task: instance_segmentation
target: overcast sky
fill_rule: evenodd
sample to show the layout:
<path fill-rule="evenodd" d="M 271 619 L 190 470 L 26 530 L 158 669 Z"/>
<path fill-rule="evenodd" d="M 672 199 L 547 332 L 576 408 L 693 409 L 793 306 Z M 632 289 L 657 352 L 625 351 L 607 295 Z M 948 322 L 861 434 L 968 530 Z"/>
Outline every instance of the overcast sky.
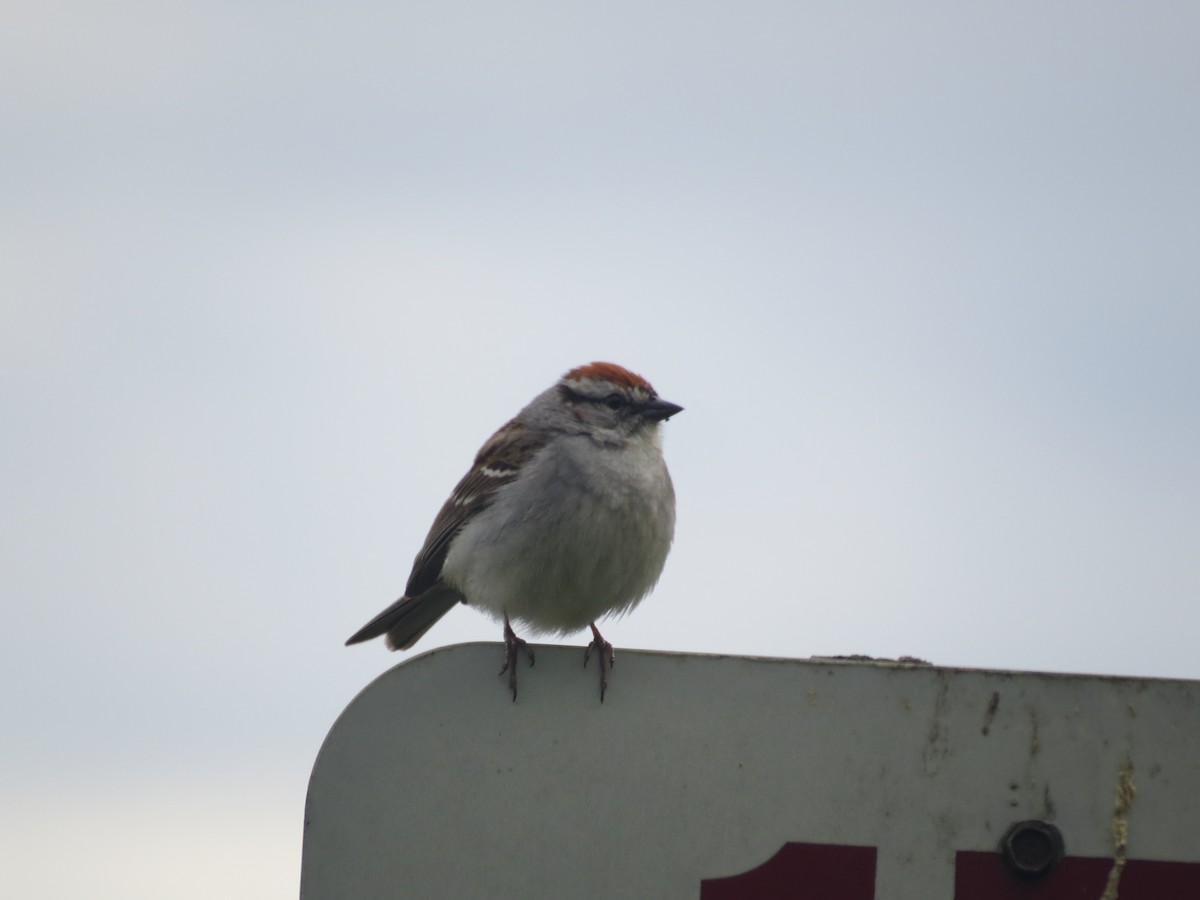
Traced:
<path fill-rule="evenodd" d="M 1200 678 L 1200 8 L 1191 3 L 481 3 L 15 3 L 0 11 L 0 481 L 6 650 L 1 655 L 0 893 L 17 898 L 292 898 L 297 891 L 304 790 L 315 753 L 338 713 L 370 679 L 409 656 L 341 642 L 400 593 L 432 517 L 486 436 L 570 367 L 599 358 L 634 368 L 687 410 L 664 427 L 679 503 L 676 545 L 655 595 L 603 632 L 617 647 L 800 657 L 816 654 L 914 655 L 946 665 Z M 500 638 L 490 620 L 460 607 L 416 648 Z"/>

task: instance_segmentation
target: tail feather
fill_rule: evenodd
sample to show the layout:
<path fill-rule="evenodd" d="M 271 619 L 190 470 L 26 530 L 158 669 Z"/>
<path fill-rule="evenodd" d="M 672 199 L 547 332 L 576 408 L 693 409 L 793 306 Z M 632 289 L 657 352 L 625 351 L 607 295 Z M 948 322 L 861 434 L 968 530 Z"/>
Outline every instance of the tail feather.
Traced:
<path fill-rule="evenodd" d="M 410 648 L 444 615 L 463 597 L 459 592 L 441 584 L 415 597 L 402 597 L 370 621 L 345 642 L 347 646 L 369 640 L 387 633 L 387 647 L 393 650 Z"/>

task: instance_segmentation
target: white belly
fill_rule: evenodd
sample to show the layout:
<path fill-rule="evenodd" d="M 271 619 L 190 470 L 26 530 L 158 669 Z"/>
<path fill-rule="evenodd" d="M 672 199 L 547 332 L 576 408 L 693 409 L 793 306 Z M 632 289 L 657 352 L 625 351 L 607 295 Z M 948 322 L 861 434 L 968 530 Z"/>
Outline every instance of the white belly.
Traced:
<path fill-rule="evenodd" d="M 608 614 L 627 612 L 649 592 L 661 573 L 674 532 L 674 493 L 656 445 L 628 444 L 623 452 L 592 453 L 582 459 L 593 468 L 585 470 L 578 454 L 563 452 L 553 464 L 543 454 L 454 540 L 443 566 L 443 579 L 463 593 L 468 603 L 499 618 L 504 615 L 535 632 L 571 633 Z M 598 478 L 604 489 L 595 490 Z"/>

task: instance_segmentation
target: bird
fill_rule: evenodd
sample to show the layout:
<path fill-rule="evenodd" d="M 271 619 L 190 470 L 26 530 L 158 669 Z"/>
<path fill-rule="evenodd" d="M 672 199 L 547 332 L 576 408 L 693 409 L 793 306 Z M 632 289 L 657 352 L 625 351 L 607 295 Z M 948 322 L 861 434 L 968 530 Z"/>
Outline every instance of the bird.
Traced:
<path fill-rule="evenodd" d="M 534 633 L 566 636 L 590 626 L 592 637 L 584 652 L 585 668 L 592 652 L 597 652 L 601 703 L 616 654 L 595 625 L 598 619 L 631 611 L 653 588 L 661 574 L 674 537 L 676 493 L 662 453 L 662 424 L 684 408 L 660 398 L 647 379 L 613 362 L 594 362 L 572 368 L 489 437 L 438 513 L 416 558 L 403 595 L 348 638 L 347 646 L 385 635 L 388 649 L 408 650 L 457 603 L 473 606 L 503 623 L 504 667 L 514 703 L 517 697 L 517 662 L 524 651 L 532 668 L 536 656 L 514 629 L 513 622 Z"/>

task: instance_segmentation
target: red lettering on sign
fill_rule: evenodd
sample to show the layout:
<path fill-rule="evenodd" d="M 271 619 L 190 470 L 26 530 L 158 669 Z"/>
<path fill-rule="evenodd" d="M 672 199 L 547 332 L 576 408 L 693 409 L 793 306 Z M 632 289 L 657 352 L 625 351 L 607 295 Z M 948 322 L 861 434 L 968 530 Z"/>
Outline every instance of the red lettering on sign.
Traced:
<path fill-rule="evenodd" d="M 1096 900 L 1103 895 L 1114 862 L 1110 858 L 1064 857 L 1052 871 L 1038 878 L 1024 878 L 1012 872 L 1005 866 L 1001 854 L 996 852 L 960 851 L 956 855 L 954 900 Z M 1119 885 L 1119 900 L 1173 900 L 1177 898 L 1200 898 L 1200 863 L 1128 860 L 1120 876 Z"/>
<path fill-rule="evenodd" d="M 876 864 L 876 848 L 870 847 L 797 843 L 787 843 L 773 856 L 759 866 L 741 874 L 728 877 L 702 880 L 700 894 L 701 900 L 873 900 Z"/>

